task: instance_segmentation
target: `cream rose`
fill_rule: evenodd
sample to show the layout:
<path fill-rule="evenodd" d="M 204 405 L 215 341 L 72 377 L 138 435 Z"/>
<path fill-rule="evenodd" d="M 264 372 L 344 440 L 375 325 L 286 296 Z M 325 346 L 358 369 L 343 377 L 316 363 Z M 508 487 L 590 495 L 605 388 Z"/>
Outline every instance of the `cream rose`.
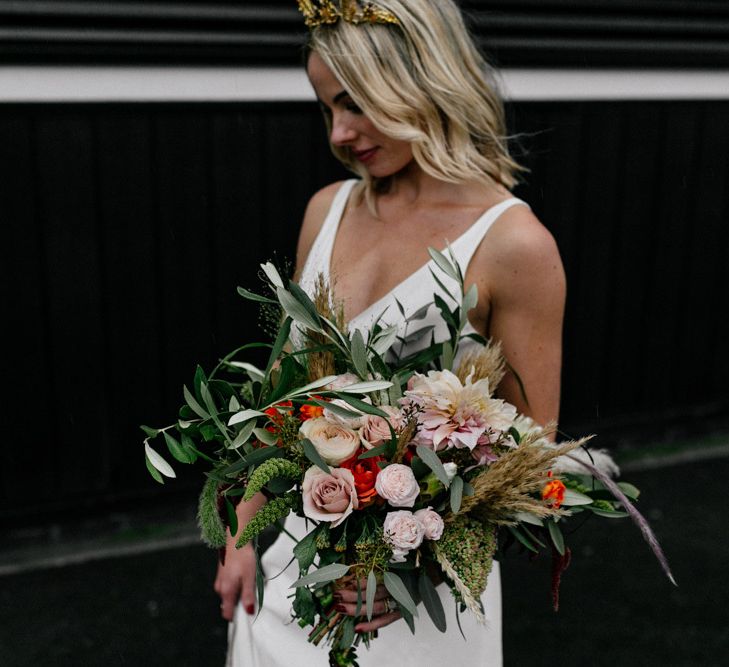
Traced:
<path fill-rule="evenodd" d="M 303 506 L 304 513 L 308 518 L 319 521 L 332 522 L 332 526 L 338 526 L 353 510 L 358 508 L 358 502 L 353 473 L 347 469 L 333 468 L 329 475 L 316 466 L 312 466 L 305 473 L 302 486 Z"/>
<path fill-rule="evenodd" d="M 306 420 L 299 429 L 300 435 L 310 440 L 319 454 L 325 462 L 331 465 L 337 465 L 351 457 L 356 453 L 360 446 L 360 440 L 357 432 L 340 424 L 333 423 L 323 417 Z"/>
<path fill-rule="evenodd" d="M 362 420 L 362 425 L 359 431 L 360 438 L 363 445 L 366 449 L 371 449 L 382 444 L 391 439 L 391 435 L 390 426 L 396 430 L 402 427 L 403 418 L 401 412 L 397 409 L 391 406 L 382 406 L 379 408 L 389 415 L 388 419 L 375 415 L 365 415 Z"/>
<path fill-rule="evenodd" d="M 393 554 L 391 562 L 404 562 L 408 553 L 421 545 L 425 534 L 425 528 L 417 516 L 406 510 L 388 512 L 384 521 L 383 529 L 385 542 L 391 546 Z"/>
<path fill-rule="evenodd" d="M 437 512 L 433 511 L 431 507 L 415 511 L 414 516 L 420 521 L 424 528 L 424 537 L 429 540 L 437 541 L 441 538 L 444 528 L 444 523 L 441 517 Z"/>
<path fill-rule="evenodd" d="M 420 491 L 420 488 L 411 468 L 402 464 L 393 464 L 386 467 L 379 473 L 375 485 L 376 490 L 379 495 L 387 500 L 391 506 L 398 507 L 412 507 Z"/>

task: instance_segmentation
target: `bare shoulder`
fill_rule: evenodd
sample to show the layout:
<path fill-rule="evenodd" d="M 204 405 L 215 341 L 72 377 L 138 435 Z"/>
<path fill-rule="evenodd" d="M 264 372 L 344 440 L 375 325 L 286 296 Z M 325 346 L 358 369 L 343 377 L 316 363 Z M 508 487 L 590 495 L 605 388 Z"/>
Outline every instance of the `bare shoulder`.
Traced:
<path fill-rule="evenodd" d="M 493 225 L 476 252 L 473 263 L 477 273 L 482 274 L 492 298 L 503 298 L 508 295 L 518 298 L 528 292 L 534 296 L 551 292 L 557 300 L 564 298 L 565 286 L 564 269 L 557 244 L 552 234 L 528 207 L 517 205 L 506 210 Z"/>
<path fill-rule="evenodd" d="M 339 181 L 326 186 L 315 193 L 308 202 L 299 234 L 296 256 L 296 276 L 299 276 L 313 243 L 321 228 L 336 194 L 344 182 Z"/>

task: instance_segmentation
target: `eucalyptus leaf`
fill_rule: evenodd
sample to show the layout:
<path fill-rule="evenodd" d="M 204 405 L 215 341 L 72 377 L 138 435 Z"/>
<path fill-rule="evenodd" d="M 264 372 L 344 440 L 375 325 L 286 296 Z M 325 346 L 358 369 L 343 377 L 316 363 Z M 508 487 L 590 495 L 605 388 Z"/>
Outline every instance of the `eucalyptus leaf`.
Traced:
<path fill-rule="evenodd" d="M 507 525 L 506 527 L 508 531 L 512 534 L 514 538 L 529 550 L 535 553 L 539 553 L 538 548 L 534 544 L 517 526 L 513 526 Z"/>
<path fill-rule="evenodd" d="M 312 463 L 321 469 L 324 473 L 330 474 L 331 472 L 328 466 L 321 457 L 311 441 L 307 439 L 301 441 L 304 453 L 311 463 Z"/>
<path fill-rule="evenodd" d="M 351 356 L 354 367 L 358 375 L 363 378 L 366 378 L 368 372 L 367 355 L 365 343 L 361 331 L 356 328 L 351 337 Z"/>
<path fill-rule="evenodd" d="M 375 597 L 377 585 L 377 580 L 374 571 L 370 571 L 367 578 L 366 599 L 366 612 L 368 621 L 371 620 L 373 613 Z"/>
<path fill-rule="evenodd" d="M 191 458 L 188 453 L 176 439 L 172 435 L 167 432 L 164 432 L 164 438 L 169 451 L 176 460 L 182 463 L 188 464 L 192 462 Z"/>
<path fill-rule="evenodd" d="M 245 362 L 231 361 L 227 364 L 236 368 L 239 368 L 247 372 L 251 380 L 261 382 L 265 377 L 264 372 L 262 371 L 252 364 Z"/>
<path fill-rule="evenodd" d="M 317 552 L 316 540 L 319 529 L 314 529 L 297 543 L 294 547 L 293 552 L 299 564 L 300 571 L 306 572 L 313 563 Z"/>
<path fill-rule="evenodd" d="M 386 419 L 391 418 L 388 414 L 382 410 L 351 395 L 345 394 L 347 393 L 334 392 L 334 395 L 363 413 L 370 414 L 382 417 Z"/>
<path fill-rule="evenodd" d="M 230 445 L 230 449 L 237 449 L 249 441 L 252 434 L 255 428 L 255 421 L 252 420 L 247 422 L 236 436 Z"/>
<path fill-rule="evenodd" d="M 211 418 L 209 414 L 198 402 L 193 395 L 186 386 L 183 386 L 183 393 L 185 400 L 188 405 L 197 415 L 203 419 Z"/>
<path fill-rule="evenodd" d="M 385 354 L 393 345 L 397 338 L 398 331 L 396 327 L 392 326 L 384 329 L 372 343 L 371 346 L 375 353 L 381 356 Z"/>
<path fill-rule="evenodd" d="M 329 582 L 343 577 L 349 571 L 350 566 L 337 563 L 334 563 L 318 569 L 314 572 L 302 577 L 292 584 L 291 588 L 306 586 L 313 584 Z"/>
<path fill-rule="evenodd" d="M 463 494 L 464 482 L 460 476 L 455 476 L 451 482 L 450 493 L 450 504 L 452 512 L 456 514 L 460 511 Z"/>
<path fill-rule="evenodd" d="M 145 454 L 145 460 L 146 466 L 150 474 L 154 480 L 161 484 L 164 484 L 164 479 L 157 469 L 153 466 L 148 456 Z"/>
<path fill-rule="evenodd" d="M 345 419 L 356 419 L 362 417 L 362 412 L 347 409 L 333 402 L 329 402 L 317 399 L 312 397 L 312 402 L 336 415 Z"/>
<path fill-rule="evenodd" d="M 264 428 L 257 428 L 259 427 L 253 429 L 253 433 L 258 440 L 263 443 L 270 446 L 277 444 L 279 438 L 273 433 Z"/>
<path fill-rule="evenodd" d="M 323 331 L 320 324 L 298 300 L 289 292 L 282 287 L 277 288 L 277 296 L 285 312 L 295 321 L 316 332 L 323 333 Z"/>
<path fill-rule="evenodd" d="M 418 321 L 424 319 L 426 316 L 431 306 L 430 302 L 417 310 L 406 319 L 406 322 Z"/>
<path fill-rule="evenodd" d="M 459 281 L 459 276 L 456 268 L 446 256 L 434 248 L 430 247 L 429 246 L 428 251 L 435 264 L 445 273 L 455 281 Z"/>
<path fill-rule="evenodd" d="M 544 524 L 543 520 L 535 515 L 527 512 L 519 512 L 514 515 L 514 517 L 517 521 L 537 526 L 543 526 Z"/>
<path fill-rule="evenodd" d="M 580 492 L 570 488 L 566 488 L 564 494 L 564 498 L 561 504 L 564 506 L 568 506 L 589 505 L 593 503 L 593 499 L 589 496 Z"/>
<path fill-rule="evenodd" d="M 233 412 L 239 411 L 241 407 L 238 399 L 235 395 L 231 395 L 229 399 L 228 406 L 228 411 Z"/>
<path fill-rule="evenodd" d="M 176 474 L 172 468 L 162 456 L 160 455 L 145 442 L 145 451 L 151 465 L 163 475 L 170 478 L 176 478 Z"/>
<path fill-rule="evenodd" d="M 423 570 L 418 580 L 419 593 L 427 612 L 436 628 L 441 632 L 445 632 L 447 627 L 445 612 L 439 595 L 433 583 Z"/>
<path fill-rule="evenodd" d="M 265 413 L 257 410 L 247 409 L 242 411 L 238 412 L 230 417 L 228 421 L 228 426 L 232 426 L 249 421 L 258 417 L 263 417 L 267 416 Z"/>
<path fill-rule="evenodd" d="M 388 591 L 397 602 L 414 617 L 418 616 L 416 605 L 401 578 L 393 572 L 386 571 L 383 576 L 383 581 L 385 586 Z"/>
<path fill-rule="evenodd" d="M 547 520 L 547 526 L 550 537 L 555 548 L 561 555 L 565 555 L 565 547 L 564 538 L 560 528 L 553 520 Z"/>
<path fill-rule="evenodd" d="M 443 343 L 442 360 L 442 365 L 443 369 L 448 370 L 452 370 L 453 365 L 455 356 L 453 347 L 450 341 L 446 341 Z"/>
<path fill-rule="evenodd" d="M 451 483 L 443 465 L 437 454 L 432 450 L 423 445 L 420 445 L 416 447 L 417 454 L 420 458 L 433 472 L 438 480 L 448 489 Z"/>
<path fill-rule="evenodd" d="M 388 390 L 392 385 L 392 383 L 388 381 L 368 381 L 366 382 L 355 383 L 338 389 L 339 392 L 347 393 L 362 394 L 370 393 L 376 391 Z"/>
<path fill-rule="evenodd" d="M 284 284 L 282 279 L 277 269 L 271 262 L 264 263 L 266 264 L 261 264 L 261 268 L 272 284 L 277 288 L 283 288 Z"/>
<path fill-rule="evenodd" d="M 146 435 L 150 438 L 154 438 L 161 432 L 159 431 L 161 430 L 150 427 L 143 425 L 140 426 L 140 427 Z"/>
<path fill-rule="evenodd" d="M 310 383 L 298 389 L 294 392 L 292 392 L 291 396 L 298 395 L 302 395 L 315 390 L 320 389 L 331 383 L 338 378 L 335 374 L 330 376 L 326 376 Z"/>
<path fill-rule="evenodd" d="M 237 289 L 237 293 L 241 296 L 249 300 L 263 303 L 274 304 L 278 302 L 270 298 L 257 294 L 239 286 Z"/>
<path fill-rule="evenodd" d="M 466 293 L 463 298 L 462 305 L 462 311 L 463 317 L 467 319 L 467 314 L 471 309 L 475 308 L 478 302 L 478 291 L 477 287 L 474 283 Z"/>

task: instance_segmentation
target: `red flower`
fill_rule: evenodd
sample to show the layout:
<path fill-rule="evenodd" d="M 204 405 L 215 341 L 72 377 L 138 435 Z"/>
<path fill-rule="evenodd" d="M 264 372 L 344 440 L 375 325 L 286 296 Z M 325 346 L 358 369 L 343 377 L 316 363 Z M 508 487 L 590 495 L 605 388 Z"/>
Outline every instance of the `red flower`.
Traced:
<path fill-rule="evenodd" d="M 284 415 L 291 412 L 293 405 L 291 401 L 284 401 L 266 409 L 265 414 L 269 416 L 270 421 L 265 424 L 265 429 L 274 434 L 278 432 L 279 427 L 283 424 Z"/>
<path fill-rule="evenodd" d="M 562 481 L 558 480 L 552 480 L 546 484 L 542 491 L 542 498 L 550 503 L 554 508 L 559 508 L 564 500 L 565 492 L 566 487 Z"/>
<path fill-rule="evenodd" d="M 358 457 L 361 453 L 359 450 L 353 457 L 341 463 L 339 467 L 349 469 L 354 476 L 360 509 L 371 504 L 379 497 L 375 489 L 375 482 L 380 471 L 378 463 L 385 460 L 380 456 L 359 460 Z"/>

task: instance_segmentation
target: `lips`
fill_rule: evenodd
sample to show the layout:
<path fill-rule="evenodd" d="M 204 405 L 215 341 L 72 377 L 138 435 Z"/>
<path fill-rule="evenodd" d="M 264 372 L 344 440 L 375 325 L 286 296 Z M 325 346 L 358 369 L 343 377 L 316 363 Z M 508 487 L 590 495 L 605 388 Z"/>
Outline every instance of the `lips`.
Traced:
<path fill-rule="evenodd" d="M 375 155 L 379 147 L 374 147 L 369 149 L 360 151 L 353 151 L 354 156 L 361 162 L 365 163 L 371 160 Z"/>

